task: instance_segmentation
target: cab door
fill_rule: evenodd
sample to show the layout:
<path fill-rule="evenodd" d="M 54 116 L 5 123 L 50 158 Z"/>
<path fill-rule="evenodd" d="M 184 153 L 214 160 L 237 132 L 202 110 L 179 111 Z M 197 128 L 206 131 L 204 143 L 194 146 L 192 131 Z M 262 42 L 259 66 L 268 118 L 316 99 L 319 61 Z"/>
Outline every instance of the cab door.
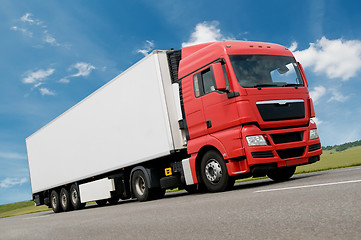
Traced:
<path fill-rule="evenodd" d="M 209 67 L 197 74 L 199 81 L 200 96 L 199 97 L 202 101 L 203 108 L 202 110 L 204 118 L 204 125 L 207 129 L 207 133 L 210 134 L 224 130 L 232 127 L 237 125 L 239 117 L 236 104 L 234 98 L 228 98 L 227 93 L 228 92 L 216 90 L 216 83 L 214 74 L 211 67 Z M 230 90 L 230 84 L 229 86 L 228 76 L 225 65 L 223 65 L 223 72 L 226 82 L 228 90 Z"/>

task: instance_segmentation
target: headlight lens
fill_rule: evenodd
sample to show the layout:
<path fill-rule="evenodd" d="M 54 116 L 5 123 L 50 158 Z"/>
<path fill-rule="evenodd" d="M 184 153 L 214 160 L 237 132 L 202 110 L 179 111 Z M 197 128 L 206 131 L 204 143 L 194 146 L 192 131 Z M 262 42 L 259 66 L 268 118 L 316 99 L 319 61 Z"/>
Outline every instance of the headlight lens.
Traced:
<path fill-rule="evenodd" d="M 256 135 L 254 136 L 247 136 L 246 138 L 248 146 L 264 146 L 268 145 L 263 135 Z"/>
<path fill-rule="evenodd" d="M 310 132 L 310 140 L 316 139 L 320 137 L 319 136 L 317 129 L 311 129 Z"/>

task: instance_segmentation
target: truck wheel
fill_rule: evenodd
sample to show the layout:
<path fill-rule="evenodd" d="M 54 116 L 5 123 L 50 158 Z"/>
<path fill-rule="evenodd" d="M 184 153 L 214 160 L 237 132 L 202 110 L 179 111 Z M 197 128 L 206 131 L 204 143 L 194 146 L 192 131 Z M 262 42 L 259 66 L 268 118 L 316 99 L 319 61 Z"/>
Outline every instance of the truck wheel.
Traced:
<path fill-rule="evenodd" d="M 60 204 L 64 212 L 71 210 L 71 202 L 70 197 L 71 199 L 69 192 L 66 188 L 62 188 L 60 192 Z"/>
<path fill-rule="evenodd" d="M 220 192 L 228 189 L 230 184 L 230 178 L 228 174 L 225 162 L 222 156 L 217 152 L 212 150 L 208 152 L 203 156 L 201 164 L 201 177 L 206 188 L 211 192 Z"/>
<path fill-rule="evenodd" d="M 50 195 L 50 204 L 52 209 L 54 213 L 57 213 L 61 211 L 60 201 L 59 194 L 54 190 L 53 190 Z"/>
<path fill-rule="evenodd" d="M 295 172 L 296 168 L 295 166 L 293 167 L 282 167 L 271 170 L 267 173 L 267 176 L 273 180 L 277 182 L 285 181 L 292 177 Z"/>
<path fill-rule="evenodd" d="M 87 203 L 81 203 L 80 196 L 80 195 L 77 188 L 75 184 L 72 184 L 70 188 L 70 200 L 72 205 L 74 209 L 74 210 L 78 210 L 84 208 L 86 204 Z"/>
<path fill-rule="evenodd" d="M 144 174 L 143 171 L 139 170 L 138 170 L 134 172 L 132 179 L 132 190 L 135 197 L 141 202 L 145 201 L 150 200 L 150 196 L 149 192 L 148 183 Z"/>

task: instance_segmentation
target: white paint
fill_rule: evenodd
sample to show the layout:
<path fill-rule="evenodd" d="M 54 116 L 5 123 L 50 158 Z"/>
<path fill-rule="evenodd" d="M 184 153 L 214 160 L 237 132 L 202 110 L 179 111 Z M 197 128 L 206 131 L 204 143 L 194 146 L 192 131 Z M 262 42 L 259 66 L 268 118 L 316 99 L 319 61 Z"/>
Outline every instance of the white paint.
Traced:
<path fill-rule="evenodd" d="M 107 199 L 111 197 L 111 193 L 110 192 L 115 190 L 114 181 L 114 179 L 103 178 L 103 179 L 98 180 L 91 182 L 79 185 L 81 203 L 97 200 L 103 199 Z"/>
<path fill-rule="evenodd" d="M 317 184 L 311 185 L 307 185 L 291 187 L 282 188 L 270 189 L 255 191 L 254 193 L 270 192 L 275 191 L 291 190 L 296 189 L 308 188 L 317 187 L 328 186 L 342 184 L 356 183 L 361 182 L 361 180 L 350 180 L 352 181 L 335 182 L 331 183 Z"/>
<path fill-rule="evenodd" d="M 26 139 L 32 190 L 35 193 L 58 186 L 70 183 L 156 158 L 169 155 L 171 150 L 184 148 L 184 139 L 178 124 L 178 116 L 175 105 L 178 97 L 174 95 L 169 73 L 169 69 L 165 51 L 155 51 L 112 80 L 44 127 Z"/>

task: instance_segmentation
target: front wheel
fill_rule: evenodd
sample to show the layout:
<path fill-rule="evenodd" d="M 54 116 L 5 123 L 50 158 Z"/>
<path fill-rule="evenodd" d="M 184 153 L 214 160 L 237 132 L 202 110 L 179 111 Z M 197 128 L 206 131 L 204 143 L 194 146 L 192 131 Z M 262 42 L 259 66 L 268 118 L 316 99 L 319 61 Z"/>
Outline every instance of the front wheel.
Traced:
<path fill-rule="evenodd" d="M 267 176 L 273 180 L 277 182 L 285 181 L 292 177 L 295 172 L 296 168 L 295 166 L 291 167 L 282 167 L 271 170 L 267 173 Z"/>
<path fill-rule="evenodd" d="M 208 152 L 203 156 L 201 164 L 201 177 L 204 184 L 208 191 L 213 192 L 219 192 L 224 191 L 230 188 L 232 179 L 230 178 L 227 171 L 226 164 L 221 154 L 213 150 Z M 234 180 L 233 183 L 234 185 Z"/>

